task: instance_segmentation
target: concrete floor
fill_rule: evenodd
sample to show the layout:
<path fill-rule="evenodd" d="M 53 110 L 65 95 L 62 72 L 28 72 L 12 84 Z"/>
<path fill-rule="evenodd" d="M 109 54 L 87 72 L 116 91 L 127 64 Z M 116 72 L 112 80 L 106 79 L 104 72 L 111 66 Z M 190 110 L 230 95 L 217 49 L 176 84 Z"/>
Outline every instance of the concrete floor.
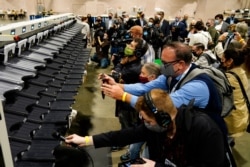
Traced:
<path fill-rule="evenodd" d="M 100 69 L 95 67 L 95 63 L 87 66 L 87 75 L 84 83 L 80 89 L 78 94 L 76 98 L 76 102 L 73 107 L 75 109 L 87 115 L 91 116 L 91 120 L 93 128 L 89 130 L 89 134 L 91 135 L 112 130 L 116 130 L 120 129 L 120 125 L 118 119 L 114 115 L 115 101 L 107 96 L 104 100 L 101 96 L 100 85 L 101 84 L 97 77 L 99 73 L 110 73 L 111 67 L 104 69 Z M 250 133 L 246 133 L 240 137 L 235 140 L 235 145 L 232 149 L 238 165 L 238 167 L 250 167 L 250 146 L 248 143 L 250 140 Z M 117 165 L 120 161 L 119 156 L 126 152 L 126 147 L 123 150 L 116 152 L 111 153 L 112 167 L 117 167 Z M 101 156 L 103 155 L 98 155 Z"/>
<path fill-rule="evenodd" d="M 94 62 L 92 65 L 88 65 L 87 70 L 87 75 L 85 78 L 84 84 L 82 86 L 79 90 L 78 94 L 76 97 L 76 103 L 72 107 L 84 115 L 91 116 L 91 123 L 93 127 L 89 129 L 88 134 L 89 135 L 120 129 L 120 125 L 117 117 L 115 117 L 115 100 L 108 97 L 102 98 L 100 87 L 101 83 L 97 78 L 99 73 L 110 73 L 111 67 L 106 69 L 102 69 L 96 68 L 96 64 Z M 107 159 L 111 158 L 110 160 L 112 161 L 110 166 L 117 167 L 119 162 L 119 158 L 121 154 L 125 153 L 126 149 L 120 151 L 109 154 L 111 155 L 106 155 L 106 152 L 102 150 L 102 153 L 92 153 L 95 155 L 107 157 Z M 108 151 L 110 153 L 110 147 Z M 100 157 L 96 159 L 98 161 Z"/>

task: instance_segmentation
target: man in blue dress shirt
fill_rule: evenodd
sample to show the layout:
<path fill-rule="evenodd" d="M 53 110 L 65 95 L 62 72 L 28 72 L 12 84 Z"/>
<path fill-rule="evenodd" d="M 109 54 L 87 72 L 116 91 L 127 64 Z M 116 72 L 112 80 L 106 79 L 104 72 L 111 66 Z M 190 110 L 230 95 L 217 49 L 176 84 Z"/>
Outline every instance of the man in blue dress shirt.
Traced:
<path fill-rule="evenodd" d="M 190 71 L 197 67 L 192 63 L 192 55 L 191 50 L 188 46 L 184 44 L 179 42 L 175 42 L 165 46 L 162 53 L 161 60 L 163 64 L 161 68 L 163 74 L 156 79 L 152 81 L 145 84 L 140 83 L 132 84 L 119 84 L 114 82 L 114 80 L 106 75 L 107 83 L 102 85 L 102 89 L 106 95 L 118 100 L 126 101 L 134 107 L 139 95 L 140 96 L 154 88 L 160 88 L 165 90 L 169 92 L 175 106 L 178 107 L 184 104 L 188 104 L 190 100 L 195 99 L 194 106 L 204 109 L 208 108 L 216 111 L 221 112 L 221 100 L 215 87 L 212 80 L 206 74 L 202 74 L 203 77 L 196 77 L 183 85 L 184 86 L 179 87 L 178 84 Z M 170 80 L 176 80 L 176 83 L 172 84 L 171 85 Z"/>

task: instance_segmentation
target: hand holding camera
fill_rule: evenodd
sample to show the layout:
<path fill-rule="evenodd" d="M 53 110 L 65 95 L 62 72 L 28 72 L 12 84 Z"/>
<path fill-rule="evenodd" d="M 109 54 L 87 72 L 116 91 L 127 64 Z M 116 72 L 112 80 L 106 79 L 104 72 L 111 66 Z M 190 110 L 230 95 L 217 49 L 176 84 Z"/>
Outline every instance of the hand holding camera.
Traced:
<path fill-rule="evenodd" d="M 99 75 L 101 76 L 99 77 L 102 81 L 103 85 L 105 83 L 108 83 L 108 81 L 105 77 L 105 73 L 104 75 L 103 73 Z M 102 98 L 105 99 L 105 95 L 103 90 L 102 92 L 101 90 Z"/>
<path fill-rule="evenodd" d="M 119 82 L 120 78 L 120 74 L 116 72 L 112 72 L 112 73 L 111 75 L 103 74 L 103 73 L 99 75 L 99 79 L 100 79 L 102 80 L 102 86 L 104 86 L 103 84 L 107 84 L 112 85 L 118 84 L 115 82 Z M 105 98 L 105 94 L 103 90 L 102 91 L 102 96 L 103 100 Z"/>
<path fill-rule="evenodd" d="M 102 93 L 105 95 L 109 95 L 108 96 L 118 100 L 121 100 L 122 98 L 122 96 L 124 92 L 121 84 L 118 84 L 113 77 L 115 76 L 110 77 L 112 76 L 105 74 L 101 74 L 100 76 L 99 74 L 99 79 L 101 79 L 103 83 L 101 86 Z"/>

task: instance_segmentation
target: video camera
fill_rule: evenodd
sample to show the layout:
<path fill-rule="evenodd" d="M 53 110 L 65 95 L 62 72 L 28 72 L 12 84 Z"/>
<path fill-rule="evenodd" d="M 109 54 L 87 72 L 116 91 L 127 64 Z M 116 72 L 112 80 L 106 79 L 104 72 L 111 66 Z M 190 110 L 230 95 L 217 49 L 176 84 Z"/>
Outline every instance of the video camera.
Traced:
<path fill-rule="evenodd" d="M 111 45 L 119 47 L 123 47 L 123 49 L 126 45 L 127 44 L 131 42 L 132 41 L 132 37 L 131 37 L 130 33 L 125 30 L 120 30 L 118 31 L 113 33 L 113 35 L 111 37 Z"/>
<path fill-rule="evenodd" d="M 116 51 L 117 52 L 113 53 L 114 58 L 113 61 L 114 66 L 116 66 L 120 61 L 121 57 L 125 56 L 124 55 L 124 50 L 127 44 L 131 43 L 132 39 L 133 40 L 131 36 L 130 37 L 130 33 L 125 30 L 121 30 L 116 34 L 115 32 L 114 35 L 118 35 L 113 37 L 112 36 L 111 44 L 115 49 L 116 47 Z"/>

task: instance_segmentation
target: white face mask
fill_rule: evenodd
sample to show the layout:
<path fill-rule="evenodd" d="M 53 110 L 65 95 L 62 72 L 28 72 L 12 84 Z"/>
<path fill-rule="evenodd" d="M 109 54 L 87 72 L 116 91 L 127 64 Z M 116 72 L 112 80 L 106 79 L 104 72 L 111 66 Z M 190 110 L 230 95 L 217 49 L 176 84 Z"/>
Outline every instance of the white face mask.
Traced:
<path fill-rule="evenodd" d="M 144 120 L 144 125 L 145 125 L 147 129 L 151 130 L 151 131 L 160 133 L 168 130 L 166 129 L 168 128 L 164 128 L 158 125 L 159 124 L 153 125 L 152 125 L 148 123 L 145 121 Z"/>
<path fill-rule="evenodd" d="M 154 24 L 152 22 L 148 22 L 148 26 L 152 26 Z"/>

